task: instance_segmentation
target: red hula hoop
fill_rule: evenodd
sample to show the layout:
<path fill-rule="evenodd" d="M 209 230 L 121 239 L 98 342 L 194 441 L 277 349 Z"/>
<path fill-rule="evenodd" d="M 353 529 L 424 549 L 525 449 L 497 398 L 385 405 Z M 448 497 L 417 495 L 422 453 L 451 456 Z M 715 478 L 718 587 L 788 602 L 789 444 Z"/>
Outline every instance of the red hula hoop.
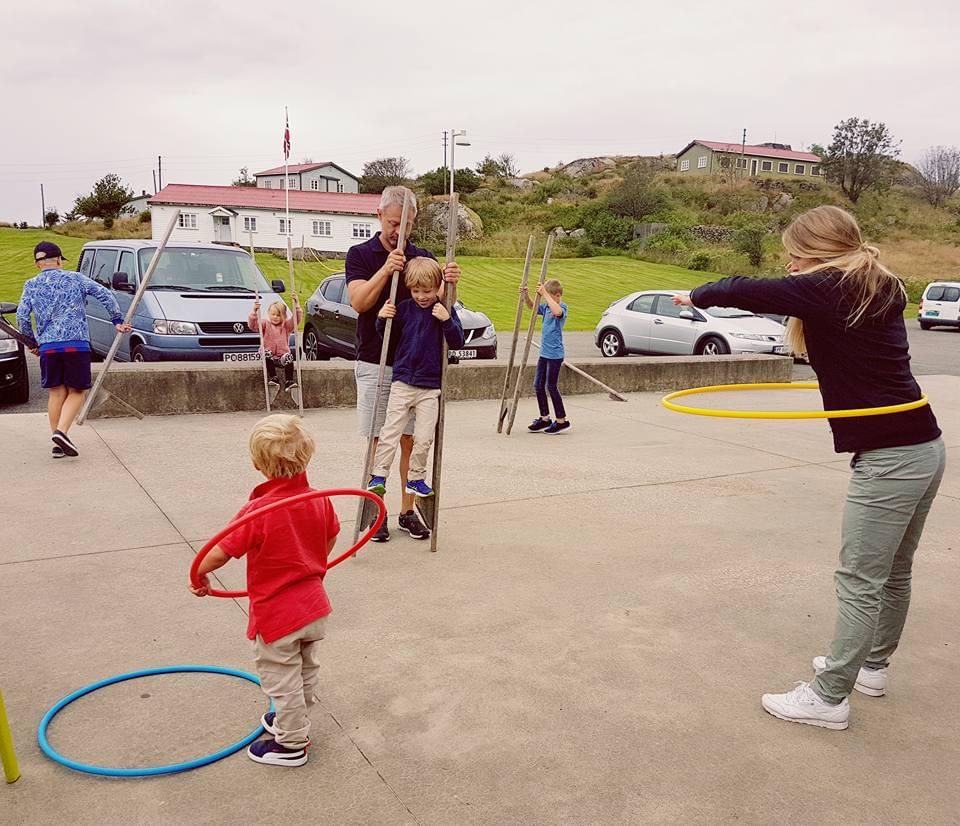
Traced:
<path fill-rule="evenodd" d="M 370 540 L 380 527 L 386 516 L 386 507 L 381 497 L 369 491 L 357 489 L 334 489 L 322 491 L 313 490 L 278 501 L 252 511 L 230 524 L 207 542 L 197 554 L 190 568 L 190 580 L 194 587 L 198 589 L 202 585 L 197 574 L 200 563 L 209 552 L 225 537 L 240 527 L 270 512 L 290 507 L 296 504 L 319 497 L 354 496 L 369 499 L 378 506 L 378 515 L 370 529 L 349 549 L 327 565 L 328 571 L 355 553 Z M 231 598 L 247 596 L 247 591 L 227 591 L 208 589 L 208 596 Z"/>

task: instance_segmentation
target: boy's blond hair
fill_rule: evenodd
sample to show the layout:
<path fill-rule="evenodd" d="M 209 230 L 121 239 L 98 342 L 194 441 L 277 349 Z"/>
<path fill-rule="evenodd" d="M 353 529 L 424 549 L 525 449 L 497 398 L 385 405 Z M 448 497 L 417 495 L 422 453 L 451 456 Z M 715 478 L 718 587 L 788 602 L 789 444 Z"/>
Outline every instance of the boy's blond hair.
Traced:
<path fill-rule="evenodd" d="M 408 261 L 404 270 L 404 283 L 409 290 L 415 287 L 439 289 L 442 279 L 442 270 L 438 262 L 431 258 L 424 256 L 419 256 Z"/>
<path fill-rule="evenodd" d="M 561 282 L 557 279 L 549 279 L 544 282 L 544 289 L 551 295 L 563 295 L 563 288 Z"/>
<path fill-rule="evenodd" d="M 249 448 L 251 457 L 257 469 L 270 479 L 294 476 L 305 471 L 313 455 L 315 448 L 314 440 L 299 417 L 283 414 L 274 414 L 261 419 L 255 426 L 249 438 Z"/>

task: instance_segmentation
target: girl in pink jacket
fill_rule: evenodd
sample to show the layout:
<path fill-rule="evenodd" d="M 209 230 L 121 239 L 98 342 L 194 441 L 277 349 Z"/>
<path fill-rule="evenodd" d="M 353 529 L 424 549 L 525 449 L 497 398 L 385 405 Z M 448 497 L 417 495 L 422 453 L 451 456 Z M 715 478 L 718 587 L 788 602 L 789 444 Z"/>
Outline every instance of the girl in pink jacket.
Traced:
<path fill-rule="evenodd" d="M 292 292 L 291 296 L 295 310 L 295 319 L 291 316 L 285 303 L 278 299 L 269 306 L 266 318 L 259 318 L 261 302 L 257 299 L 248 318 L 248 325 L 251 330 L 259 330 L 262 334 L 265 360 L 268 374 L 269 384 L 276 387 L 280 386 L 277 370 L 278 366 L 282 366 L 284 370 L 284 389 L 288 391 L 296 386 L 294 375 L 294 356 L 290 349 L 289 340 L 291 334 L 301 322 L 303 316 L 296 292 Z"/>

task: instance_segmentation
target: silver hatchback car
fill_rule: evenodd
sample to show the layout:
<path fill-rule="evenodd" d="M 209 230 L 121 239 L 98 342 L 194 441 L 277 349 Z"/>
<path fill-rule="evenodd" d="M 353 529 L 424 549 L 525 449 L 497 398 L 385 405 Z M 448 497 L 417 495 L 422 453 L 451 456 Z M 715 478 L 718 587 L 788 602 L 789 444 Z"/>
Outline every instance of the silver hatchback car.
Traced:
<path fill-rule="evenodd" d="M 734 353 L 749 353 L 782 354 L 785 350 L 783 325 L 745 310 L 711 307 L 706 310 L 675 305 L 672 298 L 677 295 L 687 295 L 689 291 L 659 290 L 633 293 L 611 304 L 604 312 L 595 330 L 595 342 L 604 357 L 614 357 L 632 353 L 687 355 L 720 355 Z"/>

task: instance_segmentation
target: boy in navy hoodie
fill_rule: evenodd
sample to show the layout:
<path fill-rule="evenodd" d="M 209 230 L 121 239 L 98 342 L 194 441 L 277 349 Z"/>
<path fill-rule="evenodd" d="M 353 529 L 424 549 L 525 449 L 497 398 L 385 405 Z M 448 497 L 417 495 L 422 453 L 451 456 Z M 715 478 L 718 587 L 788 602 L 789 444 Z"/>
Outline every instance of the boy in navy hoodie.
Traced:
<path fill-rule="evenodd" d="M 439 408 L 441 364 L 443 356 L 442 343 L 444 339 L 450 349 L 461 349 L 464 344 L 464 330 L 454 308 L 449 311 L 437 300 L 443 272 L 438 262 L 430 258 L 418 257 L 408 261 L 404 270 L 405 283 L 413 297 L 395 306 L 389 301 L 382 307 L 377 319 L 377 331 L 383 336 L 387 319 L 392 318 L 398 344 L 393 367 L 392 383 L 385 421 L 380 436 L 368 489 L 382 495 L 401 435 L 411 413 L 415 413 L 414 445 L 411 456 L 406 491 L 421 496 L 430 496 L 434 493 L 425 481 L 427 459 L 434 437 Z"/>

